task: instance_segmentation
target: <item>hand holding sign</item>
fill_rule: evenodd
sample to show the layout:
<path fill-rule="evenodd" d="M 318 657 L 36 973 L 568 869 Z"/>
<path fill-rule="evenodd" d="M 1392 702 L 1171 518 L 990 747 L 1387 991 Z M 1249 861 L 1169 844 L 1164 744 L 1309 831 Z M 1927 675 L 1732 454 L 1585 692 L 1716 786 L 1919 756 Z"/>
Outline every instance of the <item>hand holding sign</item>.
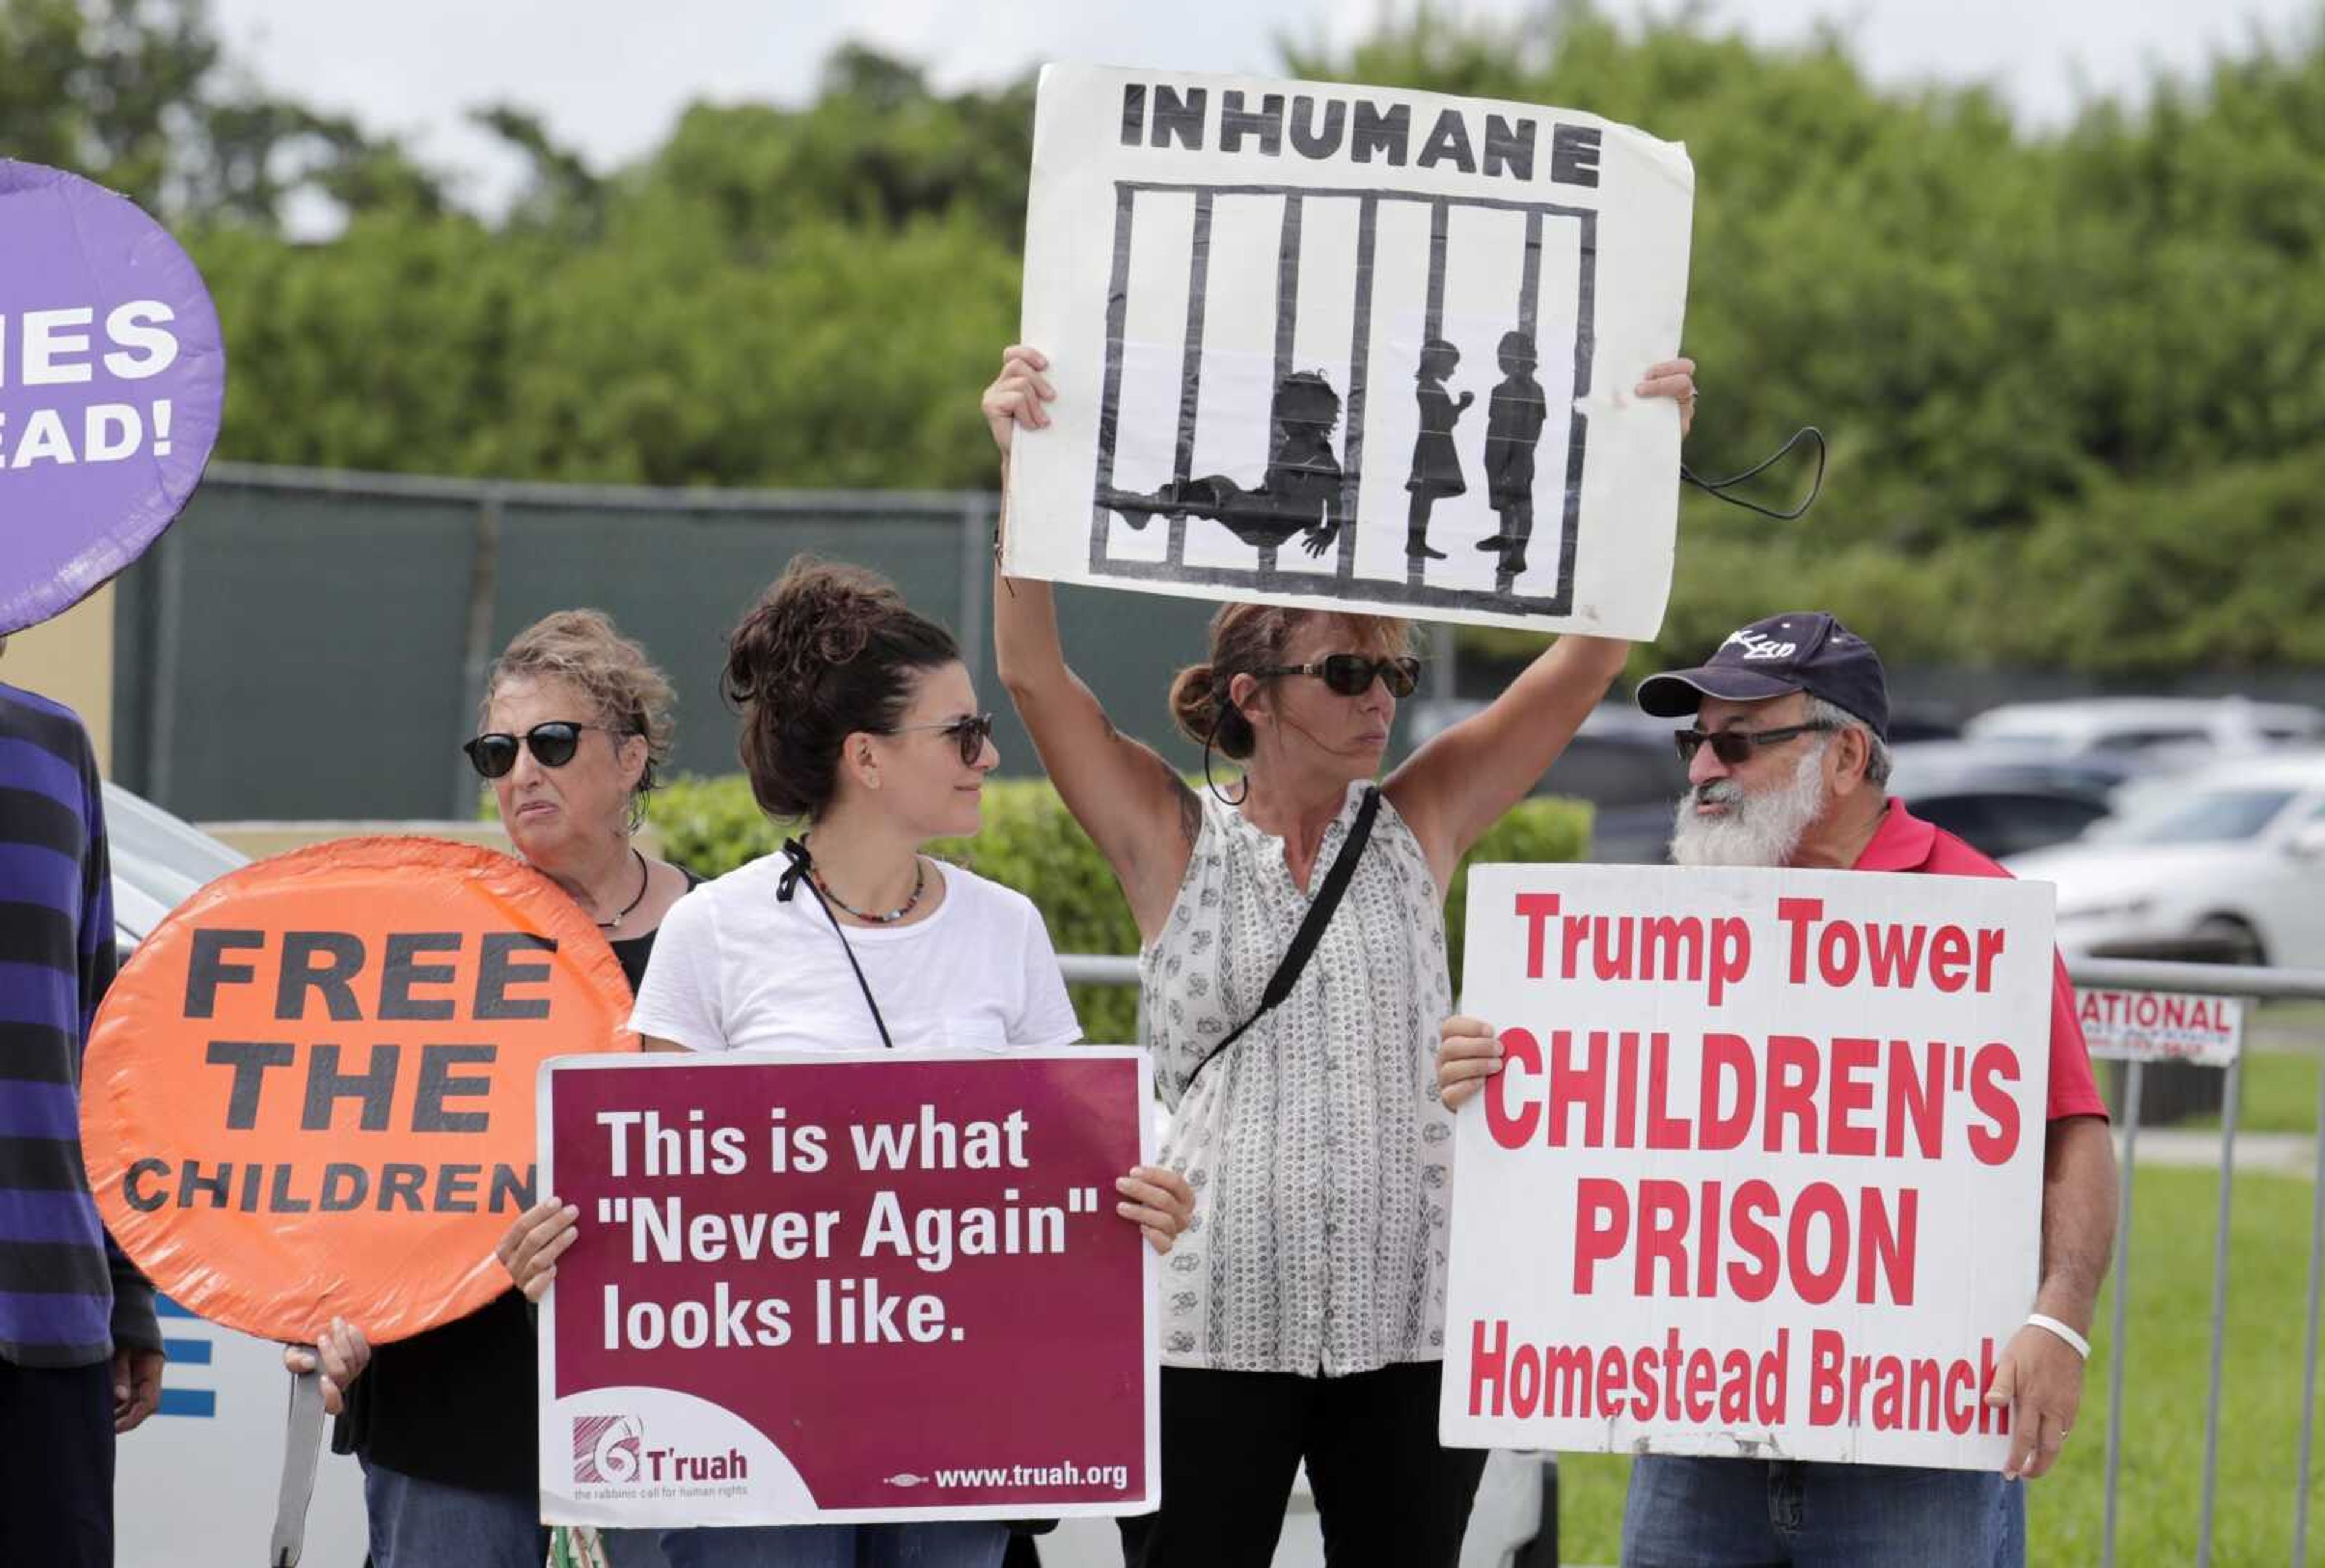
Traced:
<path fill-rule="evenodd" d="M 497 1260 L 529 1302 L 539 1303 L 556 1276 L 555 1262 L 571 1245 L 578 1235 L 579 1208 L 551 1195 L 517 1218 L 495 1248 Z"/>
<path fill-rule="evenodd" d="M 283 1358 L 286 1369 L 299 1376 L 320 1371 L 322 1405 L 327 1414 L 337 1415 L 345 1412 L 347 1389 L 366 1370 L 371 1356 L 370 1345 L 359 1327 L 336 1317 L 313 1347 L 286 1346 Z"/>
<path fill-rule="evenodd" d="M 1047 427 L 1051 419 L 1044 404 L 1055 400 L 1056 392 L 1043 373 L 1048 367 L 1048 358 L 1034 348 L 1013 344 L 1004 350 L 1002 369 L 982 396 L 981 408 L 1005 469 L 1011 453 L 1014 429 L 1020 424 L 1035 429 Z"/>
<path fill-rule="evenodd" d="M 1682 357 L 1660 362 L 1650 367 L 1635 388 L 1635 395 L 1643 398 L 1667 397 L 1676 401 L 1680 409 L 1681 432 L 1683 439 L 1690 431 L 1698 397 L 1694 378 L 1695 362 L 1690 358 Z"/>
<path fill-rule="evenodd" d="M 1441 1098 L 1449 1109 L 1458 1109 L 1478 1093 L 1491 1076 L 1502 1069 L 1504 1050 L 1491 1025 L 1481 1019 L 1463 1016 L 1447 1019 L 1440 1027 L 1437 1074 Z"/>
<path fill-rule="evenodd" d="M 1123 1201 L 1116 1204 L 1118 1216 L 1139 1225 L 1152 1249 L 1159 1255 L 1168 1255 L 1175 1237 L 1183 1231 L 1191 1218 L 1195 1202 L 1192 1189 L 1180 1174 L 1163 1166 L 1140 1164 L 1115 1182 Z"/>

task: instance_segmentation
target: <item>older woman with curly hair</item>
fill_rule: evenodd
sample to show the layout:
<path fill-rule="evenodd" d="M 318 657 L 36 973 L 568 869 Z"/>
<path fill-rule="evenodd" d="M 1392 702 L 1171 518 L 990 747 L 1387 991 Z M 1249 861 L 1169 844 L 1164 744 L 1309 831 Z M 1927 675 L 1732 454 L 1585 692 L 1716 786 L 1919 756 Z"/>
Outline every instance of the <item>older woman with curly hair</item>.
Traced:
<path fill-rule="evenodd" d="M 671 754 L 672 689 L 642 648 L 597 609 L 554 612 L 518 634 L 491 668 L 477 734 L 463 747 L 477 773 L 491 783 L 501 821 L 520 854 L 594 915 L 634 988 L 642 981 L 662 919 L 699 878 L 644 853 L 635 841 L 647 796 Z M 336 1323 L 319 1346 L 328 1406 L 342 1414 L 333 1445 L 362 1460 L 374 1568 L 541 1568 L 549 1539 L 538 1518 L 536 1349 L 533 1316 L 525 1296 L 514 1287 L 470 1316 L 394 1343 L 370 1348 L 357 1324 Z M 294 1349 L 287 1358 L 295 1370 L 313 1368 L 315 1359 Z M 546 1204 L 518 1221 L 512 1237 L 544 1218 Z"/>

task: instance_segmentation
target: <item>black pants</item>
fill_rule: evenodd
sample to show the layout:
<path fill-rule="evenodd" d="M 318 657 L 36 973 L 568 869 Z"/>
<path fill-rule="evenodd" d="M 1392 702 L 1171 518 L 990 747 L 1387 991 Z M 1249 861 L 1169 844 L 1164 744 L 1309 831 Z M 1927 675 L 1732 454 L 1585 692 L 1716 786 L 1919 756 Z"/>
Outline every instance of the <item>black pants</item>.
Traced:
<path fill-rule="evenodd" d="M 1126 1568 L 1265 1568 L 1271 1563 L 1297 1468 L 1304 1459 L 1320 1512 L 1327 1563 L 1338 1568 L 1454 1568 L 1486 1456 L 1485 1450 L 1445 1450 L 1436 1439 L 1441 1363 L 1407 1363 L 1341 1378 L 1165 1368 L 1162 1371 L 1162 1506 L 1159 1513 L 1121 1522 Z"/>
<path fill-rule="evenodd" d="M 69 1369 L 25 1369 L 0 1358 L 0 1564 L 39 1564 L 42 1568 L 110 1568 L 114 1562 L 113 1494 L 115 1466 L 111 1372 L 108 1363 Z"/>

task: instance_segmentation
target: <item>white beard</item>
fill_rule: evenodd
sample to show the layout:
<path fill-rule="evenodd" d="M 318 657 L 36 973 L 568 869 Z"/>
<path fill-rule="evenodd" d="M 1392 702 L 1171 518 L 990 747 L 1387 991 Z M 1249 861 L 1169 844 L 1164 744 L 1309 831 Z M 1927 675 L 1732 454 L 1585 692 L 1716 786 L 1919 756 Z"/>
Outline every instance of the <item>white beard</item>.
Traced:
<path fill-rule="evenodd" d="M 1732 778 L 1713 781 L 1681 798 L 1669 849 L 1674 864 L 1684 867 L 1776 867 L 1789 863 L 1808 827 L 1818 819 L 1826 803 L 1820 765 L 1824 747 L 1806 747 L 1790 784 L 1748 793 Z M 1694 809 L 1699 801 L 1725 805 L 1724 814 L 1700 817 Z"/>

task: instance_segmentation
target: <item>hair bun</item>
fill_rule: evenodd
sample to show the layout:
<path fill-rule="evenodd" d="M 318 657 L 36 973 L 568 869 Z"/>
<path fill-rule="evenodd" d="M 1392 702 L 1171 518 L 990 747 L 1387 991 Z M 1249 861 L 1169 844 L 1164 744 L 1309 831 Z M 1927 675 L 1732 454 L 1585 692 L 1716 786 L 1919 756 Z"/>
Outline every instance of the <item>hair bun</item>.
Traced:
<path fill-rule="evenodd" d="M 761 806 L 777 817 L 815 816 L 833 799 L 838 748 L 847 733 L 885 729 L 898 720 L 914 673 L 960 660 L 959 646 L 944 628 L 915 613 L 892 584 L 873 571 L 803 555 L 796 556 L 731 633 L 721 691 L 746 715 L 741 754 Z"/>
<path fill-rule="evenodd" d="M 795 557 L 780 579 L 763 596 L 733 634 L 724 686 L 729 700 L 741 704 L 781 691 L 810 691 L 826 673 L 860 658 L 881 624 L 909 610 L 899 592 L 866 569 L 801 556 Z"/>
<path fill-rule="evenodd" d="M 1247 744 L 1238 752 L 1235 744 L 1248 735 L 1248 722 L 1231 704 L 1226 684 L 1218 680 L 1215 665 L 1203 662 L 1182 668 L 1174 678 L 1168 697 L 1173 722 L 1182 735 L 1200 746 L 1217 739 L 1228 747 L 1229 756 L 1247 755 Z"/>

